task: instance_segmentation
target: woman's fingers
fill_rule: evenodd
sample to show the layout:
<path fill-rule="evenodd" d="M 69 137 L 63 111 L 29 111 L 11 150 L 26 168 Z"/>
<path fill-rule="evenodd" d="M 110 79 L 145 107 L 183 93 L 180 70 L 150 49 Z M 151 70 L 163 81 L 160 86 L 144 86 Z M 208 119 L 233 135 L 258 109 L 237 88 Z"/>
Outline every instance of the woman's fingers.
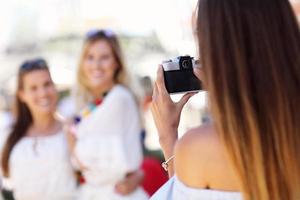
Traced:
<path fill-rule="evenodd" d="M 121 182 L 119 183 L 117 183 L 115 187 L 116 192 L 121 195 L 125 195 L 128 194 L 127 189 L 125 183 Z"/>
<path fill-rule="evenodd" d="M 156 81 L 159 92 L 164 95 L 168 94 L 167 90 L 166 89 L 164 80 L 163 69 L 162 65 L 159 65 L 157 72 L 157 79 Z"/>
<path fill-rule="evenodd" d="M 152 101 L 155 101 L 157 98 L 158 92 L 158 88 L 156 83 L 155 81 L 152 95 Z"/>
<path fill-rule="evenodd" d="M 159 65 L 157 72 L 157 77 L 154 86 L 152 98 L 152 102 L 153 104 L 157 104 L 157 106 L 161 106 L 167 103 L 167 104 L 171 104 L 173 103 L 166 89 L 164 81 L 163 70 L 161 65 Z"/>
<path fill-rule="evenodd" d="M 203 81 L 203 73 L 201 68 L 199 67 L 195 67 L 194 69 L 193 67 L 193 72 L 196 77 L 200 80 Z"/>
<path fill-rule="evenodd" d="M 122 180 L 117 183 L 115 187 L 116 191 L 120 194 L 124 196 L 125 195 L 127 195 L 133 192 L 139 187 L 143 180 L 144 176 L 143 172 L 139 170 L 138 170 L 131 173 L 127 174 L 127 176 Z"/>
<path fill-rule="evenodd" d="M 190 92 L 192 93 L 188 93 L 183 96 L 177 104 L 178 104 L 180 108 L 181 110 L 188 101 L 191 97 L 198 93 L 199 92 Z"/>

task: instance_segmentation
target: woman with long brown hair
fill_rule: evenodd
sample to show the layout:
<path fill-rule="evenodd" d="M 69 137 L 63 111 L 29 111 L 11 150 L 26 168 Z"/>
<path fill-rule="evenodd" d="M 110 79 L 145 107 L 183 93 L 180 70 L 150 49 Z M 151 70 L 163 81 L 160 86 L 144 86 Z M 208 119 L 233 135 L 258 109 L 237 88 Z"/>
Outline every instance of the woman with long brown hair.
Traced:
<path fill-rule="evenodd" d="M 241 199 L 239 191 L 246 200 L 295 200 L 300 199 L 300 70 L 300 40 L 299 25 L 288 0 L 199 0 L 198 4 L 197 33 L 201 65 L 201 69 L 194 69 L 195 73 L 203 82 L 208 93 L 210 101 L 210 107 L 213 117 L 213 122 L 191 130 L 177 142 L 177 131 L 181 110 L 192 94 L 185 95 L 179 103 L 173 103 L 166 91 L 161 68 L 159 68 L 153 99 L 152 110 L 160 136 L 160 141 L 167 159 L 175 153 L 174 160 L 168 162 L 168 169 L 171 176 L 175 171 L 175 177 L 152 199 L 166 199 L 168 192 L 172 193 L 172 199 Z"/>
<path fill-rule="evenodd" d="M 2 192 L 4 199 L 11 200 L 13 199 L 18 200 L 28 199 L 33 200 L 71 200 L 75 199 L 75 191 L 76 183 L 69 157 L 67 145 L 67 140 L 63 131 L 63 123 L 55 116 L 58 95 L 53 82 L 46 62 L 42 59 L 26 60 L 21 66 L 18 73 L 18 79 L 16 95 L 15 118 L 15 122 L 11 130 L 6 134 L 2 132 L 0 137 L 1 161 L 1 166 Z"/>

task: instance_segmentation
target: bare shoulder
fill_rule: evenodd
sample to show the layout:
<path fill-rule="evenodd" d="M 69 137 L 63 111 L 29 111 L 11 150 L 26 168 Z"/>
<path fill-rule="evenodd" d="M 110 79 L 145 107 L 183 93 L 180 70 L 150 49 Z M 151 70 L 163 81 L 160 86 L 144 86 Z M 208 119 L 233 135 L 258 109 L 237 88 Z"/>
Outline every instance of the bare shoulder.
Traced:
<path fill-rule="evenodd" d="M 179 179 L 189 186 L 197 188 L 211 188 L 223 190 L 237 190 L 237 180 L 233 168 L 230 164 L 223 145 L 219 139 L 213 124 L 208 124 L 200 126 L 189 131 L 177 142 L 175 149 L 175 171 Z"/>
<path fill-rule="evenodd" d="M 178 177 L 189 185 L 195 187 L 206 187 L 208 184 L 206 180 L 205 174 L 207 173 L 205 170 L 206 167 L 204 166 L 211 157 L 212 151 L 217 151 L 212 148 L 218 143 L 214 129 L 211 125 L 203 125 L 196 128 L 190 130 L 182 136 L 182 137 L 177 143 L 175 147 L 175 170 Z"/>
<path fill-rule="evenodd" d="M 195 150 L 201 148 L 202 150 L 201 152 L 209 149 L 203 147 L 211 147 L 210 143 L 219 143 L 219 141 L 215 130 L 213 125 L 209 124 L 205 124 L 190 130 L 182 136 L 182 137 L 177 143 L 176 147 L 181 150 L 183 151 L 188 150 Z"/>

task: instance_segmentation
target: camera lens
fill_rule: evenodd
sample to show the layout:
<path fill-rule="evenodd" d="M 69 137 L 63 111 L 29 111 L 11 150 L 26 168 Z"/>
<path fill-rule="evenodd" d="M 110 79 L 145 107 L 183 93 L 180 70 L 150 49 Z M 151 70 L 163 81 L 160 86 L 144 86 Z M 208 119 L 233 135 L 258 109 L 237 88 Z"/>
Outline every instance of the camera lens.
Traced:
<path fill-rule="evenodd" d="M 191 70 L 193 68 L 192 57 L 188 56 L 183 56 L 179 57 L 179 65 L 181 70 Z"/>
<path fill-rule="evenodd" d="M 189 60 L 183 60 L 182 65 L 182 66 L 184 69 L 188 69 L 189 67 Z"/>

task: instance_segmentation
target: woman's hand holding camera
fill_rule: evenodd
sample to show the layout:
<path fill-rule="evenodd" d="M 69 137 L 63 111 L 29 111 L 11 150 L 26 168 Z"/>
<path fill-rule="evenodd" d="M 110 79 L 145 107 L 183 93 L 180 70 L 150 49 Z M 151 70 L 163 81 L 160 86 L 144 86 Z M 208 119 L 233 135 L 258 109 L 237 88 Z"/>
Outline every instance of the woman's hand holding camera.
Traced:
<path fill-rule="evenodd" d="M 159 138 L 160 143 L 164 152 L 166 159 L 173 155 L 173 151 L 175 143 L 177 140 L 178 135 L 177 130 L 179 125 L 181 112 L 184 106 L 187 102 L 189 98 L 196 94 L 195 92 L 186 94 L 181 98 L 179 102 L 173 102 L 168 93 L 165 86 L 162 66 L 160 65 L 157 72 L 157 78 L 154 87 L 152 99 L 151 109 L 152 113 L 156 126 L 158 130 Z"/>

